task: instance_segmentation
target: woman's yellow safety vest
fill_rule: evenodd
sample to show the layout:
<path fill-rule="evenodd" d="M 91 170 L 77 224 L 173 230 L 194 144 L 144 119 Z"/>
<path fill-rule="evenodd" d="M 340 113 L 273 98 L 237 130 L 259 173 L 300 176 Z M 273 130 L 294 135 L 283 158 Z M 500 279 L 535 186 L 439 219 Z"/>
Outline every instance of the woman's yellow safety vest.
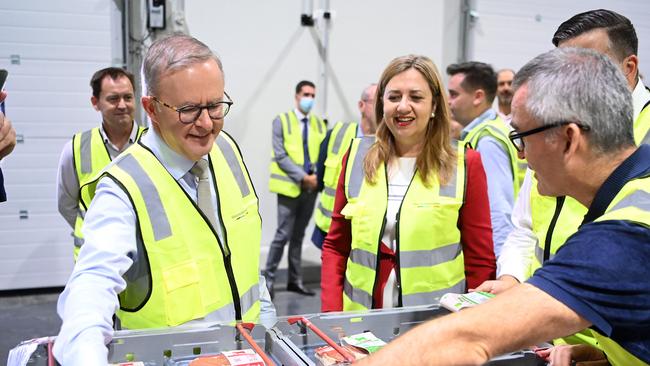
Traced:
<path fill-rule="evenodd" d="M 74 135 L 72 143 L 74 164 L 80 188 L 90 181 L 104 168 L 111 162 L 111 158 L 102 138 L 99 127 L 97 127 Z M 80 201 L 78 209 L 73 236 L 74 236 L 74 258 L 76 262 L 80 249 L 83 244 L 83 235 L 81 231 L 85 214 L 85 210 Z M 144 127 L 138 126 L 136 137 L 137 142 L 146 130 Z"/>
<path fill-rule="evenodd" d="M 238 148 L 234 141 L 222 131 L 219 135 L 209 156 L 212 177 L 218 197 L 219 216 L 223 230 L 223 243 L 218 237 L 215 230 L 193 201 L 151 152 L 141 144 L 135 144 L 125 151 L 100 177 L 108 176 L 124 189 L 133 205 L 137 222 L 137 255 L 132 266 L 124 275 L 128 287 L 119 295 L 120 308 L 117 314 L 123 326 L 130 329 L 175 326 L 213 313 L 225 322 L 237 320 L 257 322 L 260 314 L 259 287 L 259 260 L 261 233 L 261 219 L 258 208 L 258 199 Z M 92 197 L 98 179 L 84 187 L 84 198 Z"/>
<path fill-rule="evenodd" d="M 327 150 L 327 156 L 324 164 L 325 168 L 323 178 L 323 189 L 320 196 L 320 200 L 316 210 L 314 219 L 317 227 L 324 232 L 328 232 L 331 222 L 331 216 L 334 205 L 336 190 L 342 167 L 342 160 L 345 153 L 350 145 L 351 140 L 355 138 L 358 127 L 358 124 L 354 122 L 338 122 L 332 129 L 328 143 Z"/>
<path fill-rule="evenodd" d="M 304 162 L 304 155 L 302 137 L 302 123 L 298 120 L 294 111 L 290 111 L 279 115 L 282 126 L 284 145 L 285 150 L 292 161 L 297 165 L 302 166 Z M 276 161 L 274 152 L 272 148 L 272 156 L 270 168 L 270 173 L 269 188 L 271 192 L 280 194 L 294 198 L 299 196 L 301 191 L 301 182 L 295 182 L 282 170 Z M 320 145 L 326 134 L 326 126 L 322 119 L 312 114 L 309 121 L 308 142 L 308 147 L 309 157 L 313 166 L 315 167 L 318 159 Z"/>
<path fill-rule="evenodd" d="M 447 185 L 441 186 L 435 177 L 429 189 L 424 185 L 417 170 L 408 188 L 396 218 L 396 275 L 399 288 L 398 306 L 411 306 L 435 303 L 446 292 L 462 292 L 466 291 L 464 260 L 460 238 L 460 231 L 457 226 L 460 208 L 464 202 L 465 188 L 465 169 L 464 146 L 457 146 L 458 159 L 455 174 Z M 371 184 L 364 178 L 363 161 L 369 148 L 375 141 L 374 136 L 353 140 L 345 172 L 345 192 L 348 202 L 341 213 L 351 220 L 352 240 L 344 281 L 343 310 L 359 310 L 374 308 L 372 295 L 378 282 L 379 250 L 384 229 L 388 198 L 388 187 L 385 164 L 378 167 L 376 184 Z"/>

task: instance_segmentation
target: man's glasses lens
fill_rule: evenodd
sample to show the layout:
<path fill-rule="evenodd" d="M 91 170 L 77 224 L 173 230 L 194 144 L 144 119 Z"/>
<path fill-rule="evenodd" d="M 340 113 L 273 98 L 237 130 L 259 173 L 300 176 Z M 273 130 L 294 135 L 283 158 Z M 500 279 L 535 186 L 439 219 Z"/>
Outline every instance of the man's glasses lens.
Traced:
<path fill-rule="evenodd" d="M 181 122 L 189 124 L 195 122 L 200 116 L 203 111 L 203 109 L 207 109 L 209 117 L 214 120 L 222 119 L 229 112 L 230 106 L 227 102 L 219 102 L 215 104 L 207 106 L 190 106 L 182 108 L 178 110 Z"/>

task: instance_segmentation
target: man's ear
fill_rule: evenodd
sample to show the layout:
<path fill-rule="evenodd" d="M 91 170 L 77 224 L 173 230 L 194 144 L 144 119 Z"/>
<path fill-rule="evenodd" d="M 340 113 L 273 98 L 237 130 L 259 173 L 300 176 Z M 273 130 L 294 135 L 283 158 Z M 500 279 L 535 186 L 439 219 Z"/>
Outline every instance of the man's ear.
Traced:
<path fill-rule="evenodd" d="M 622 70 L 624 74 L 630 85 L 636 85 L 636 79 L 638 75 L 638 57 L 635 55 L 629 55 L 623 60 L 622 65 Z"/>
<path fill-rule="evenodd" d="M 578 126 L 574 124 L 568 124 L 566 128 L 563 133 L 563 136 L 566 140 L 564 148 L 564 153 L 568 156 L 573 156 L 577 153 L 581 146 L 584 142 L 584 134 L 582 130 Z"/>
<path fill-rule="evenodd" d="M 93 107 L 96 111 L 99 111 L 99 109 L 97 105 L 99 101 L 95 96 L 91 96 L 91 98 L 90 100 Z"/>
<path fill-rule="evenodd" d="M 474 106 L 478 106 L 482 104 L 485 99 L 485 91 L 482 89 L 478 89 L 474 91 L 473 95 L 473 99 L 472 103 Z"/>
<path fill-rule="evenodd" d="M 157 117 L 157 113 L 158 111 L 156 107 L 156 103 L 153 98 L 154 97 L 148 96 L 142 96 L 141 101 L 143 108 L 149 117 L 153 124 L 159 125 L 158 124 Z"/>

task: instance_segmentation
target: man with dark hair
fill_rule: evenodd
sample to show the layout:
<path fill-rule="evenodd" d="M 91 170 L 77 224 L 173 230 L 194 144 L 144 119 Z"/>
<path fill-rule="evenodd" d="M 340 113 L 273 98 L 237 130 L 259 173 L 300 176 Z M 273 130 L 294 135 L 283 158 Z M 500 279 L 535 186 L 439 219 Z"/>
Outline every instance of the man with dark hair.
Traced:
<path fill-rule="evenodd" d="M 315 84 L 304 79 L 297 84 L 295 98 L 296 108 L 288 112 L 280 114 L 274 119 L 272 129 L 272 155 L 269 185 L 270 192 L 277 193 L 277 229 L 268 254 L 264 274 L 271 297 L 274 296 L 273 287 L 276 271 L 283 254 L 285 244 L 289 241 L 288 276 L 287 290 L 314 297 L 315 292 L 303 286 L 301 268 L 301 253 L 303 239 L 306 227 L 312 214 L 317 194 L 317 181 L 316 168 L 320 145 L 326 134 L 326 126 L 322 119 L 311 113 L 315 96 Z"/>
<path fill-rule="evenodd" d="M 0 110 L 0 161 L 12 152 L 16 144 L 16 133 L 9 119 Z M 0 171 L 0 202 L 7 201 L 6 192 L 4 186 L 4 179 L 1 168 Z M 0 103 L 2 103 L 6 97 L 7 93 L 3 91 L 0 91 Z"/>
<path fill-rule="evenodd" d="M 569 195 L 589 209 L 582 224 L 557 253 L 524 284 L 518 285 L 481 305 L 431 321 L 401 336 L 378 352 L 359 362 L 359 366 L 392 364 L 409 365 L 482 365 L 491 357 L 588 328 L 598 340 L 603 352 L 595 351 L 586 359 L 575 353 L 551 356 L 551 364 L 557 366 L 588 364 L 610 364 L 615 366 L 646 365 L 650 362 L 650 284 L 646 279 L 650 257 L 650 145 L 636 147 L 633 134 L 633 110 L 631 94 L 620 68 L 610 58 L 592 50 L 561 47 L 538 56 L 525 65 L 516 75 L 514 85 L 512 133 L 509 137 L 519 154 L 526 157 L 539 182 L 540 194 L 556 196 Z"/>
<path fill-rule="evenodd" d="M 491 107 L 497 91 L 497 78 L 496 74 L 490 65 L 480 62 L 467 62 L 448 66 L 447 73 L 450 77 L 448 82 L 449 106 L 454 119 L 463 126 L 460 139 L 481 153 L 487 179 L 493 234 L 495 256 L 500 256 L 501 247 L 512 228 L 510 217 L 515 197 L 519 189 L 521 174 L 520 162 L 514 149 L 508 141 L 509 129 L 506 124 Z"/>
<path fill-rule="evenodd" d="M 102 121 L 100 126 L 76 134 L 64 147 L 61 154 L 59 163 L 57 193 L 59 212 L 74 231 L 74 258 L 76 259 L 84 240 L 81 231 L 86 208 L 80 203 L 79 189 L 105 167 L 119 154 L 138 140 L 144 130 L 134 122 L 134 78 L 132 74 L 120 68 L 108 67 L 95 72 L 91 79 L 90 84 L 92 90 L 91 103 L 94 109 L 101 113 Z"/>

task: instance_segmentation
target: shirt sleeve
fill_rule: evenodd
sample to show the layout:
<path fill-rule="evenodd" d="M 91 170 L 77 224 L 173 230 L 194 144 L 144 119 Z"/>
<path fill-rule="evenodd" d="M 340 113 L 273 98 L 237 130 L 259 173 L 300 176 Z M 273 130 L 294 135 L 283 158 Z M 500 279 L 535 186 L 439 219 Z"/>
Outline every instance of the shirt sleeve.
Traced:
<path fill-rule="evenodd" d="M 120 305 L 117 295 L 125 289 L 126 284 L 122 276 L 130 267 L 136 250 L 135 236 L 135 214 L 126 194 L 109 178 L 102 178 L 98 184 L 96 193 L 85 218 L 83 231 L 85 242 L 81 249 L 79 257 L 70 278 L 58 300 L 57 311 L 62 320 L 62 326 L 54 347 L 54 355 L 62 365 L 106 365 L 108 356 L 106 345 L 113 337 L 112 317 Z"/>
<path fill-rule="evenodd" d="M 649 345 L 647 340 L 650 339 L 650 283 L 647 279 L 648 275 L 647 265 L 650 261 L 650 231 L 646 228 L 633 223 L 622 221 L 605 221 L 587 224 L 581 227 L 578 232 L 569 238 L 552 259 L 544 263 L 543 267 L 537 270 L 528 282 L 560 301 L 591 323 L 600 332 L 612 338 L 624 347 L 621 341 L 638 340 L 645 340 L 646 353 Z"/>
<path fill-rule="evenodd" d="M 497 261 L 497 278 L 504 275 L 509 275 L 515 277 L 520 283 L 527 279 L 530 266 L 537 243 L 537 238 L 532 229 L 532 215 L 530 203 L 532 186 L 532 171 L 528 169 L 513 208 L 512 217 L 513 229 L 505 241 Z"/>
<path fill-rule="evenodd" d="M 79 182 L 74 164 L 72 140 L 69 140 L 64 146 L 60 156 L 58 173 L 57 188 L 57 200 L 59 212 L 69 225 L 74 229 L 79 203 Z"/>
<path fill-rule="evenodd" d="M 272 145 L 274 153 L 274 157 L 276 162 L 283 171 L 296 183 L 300 183 L 306 174 L 302 166 L 297 165 L 288 155 L 284 146 L 284 137 L 282 129 L 282 124 L 279 116 L 273 121 L 272 130 Z"/>
<path fill-rule="evenodd" d="M 475 288 L 485 281 L 495 278 L 496 266 L 492 240 L 492 235 L 486 178 L 481 162 L 481 155 L 471 149 L 466 151 L 466 168 L 467 172 L 465 202 L 460 210 L 458 226 L 461 232 L 461 242 L 463 249 L 466 279 L 468 288 Z"/>
<path fill-rule="evenodd" d="M 268 289 L 266 285 L 266 281 L 264 276 L 260 275 L 259 278 L 260 306 L 260 323 L 268 329 L 272 327 L 276 324 L 277 320 L 276 311 L 274 304 L 272 302 Z"/>
<path fill-rule="evenodd" d="M 342 215 L 341 211 L 347 203 L 344 187 L 345 181 L 345 174 L 349 151 L 349 149 L 343 158 L 342 168 L 337 187 L 335 198 L 335 202 L 332 214 L 332 219 L 329 231 L 324 241 L 322 253 L 321 294 L 321 307 L 323 312 L 335 311 L 339 311 L 343 310 L 343 289 L 344 277 L 348 259 L 351 249 L 351 222 Z"/>
<path fill-rule="evenodd" d="M 488 135 L 480 139 L 475 149 L 480 152 L 487 179 L 487 185 L 493 234 L 494 250 L 496 257 L 500 255 L 501 248 L 512 228 L 511 215 L 514 202 L 513 179 L 513 174 L 509 157 L 503 146 L 496 140 Z"/>

